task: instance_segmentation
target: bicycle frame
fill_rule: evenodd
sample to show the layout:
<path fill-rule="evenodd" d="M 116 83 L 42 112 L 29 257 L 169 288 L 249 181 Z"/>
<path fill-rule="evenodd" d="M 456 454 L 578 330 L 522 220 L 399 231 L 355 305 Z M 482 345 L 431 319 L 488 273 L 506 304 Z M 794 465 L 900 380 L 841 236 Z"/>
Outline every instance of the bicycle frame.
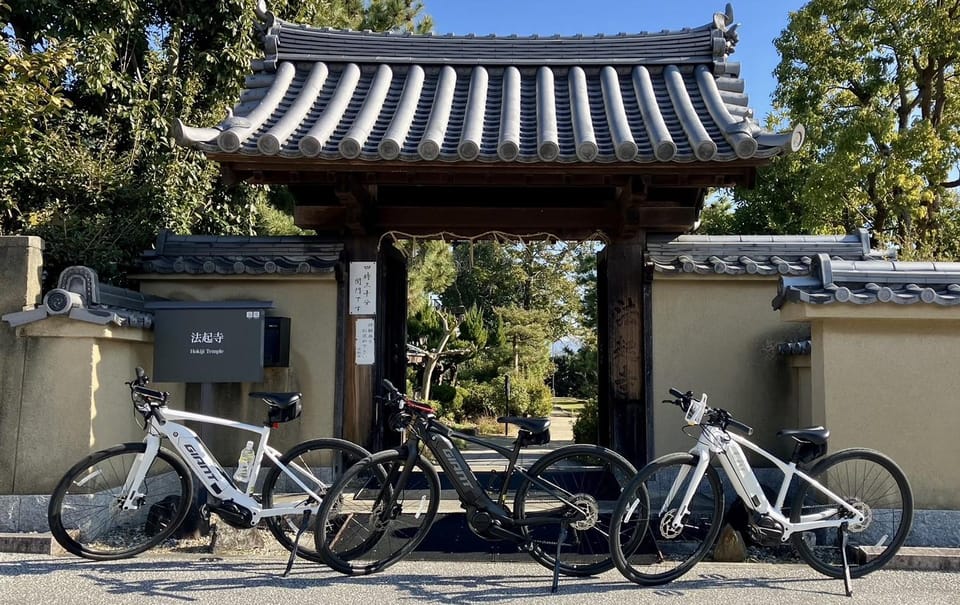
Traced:
<path fill-rule="evenodd" d="M 538 487 L 553 492 L 559 500 L 583 514 L 582 509 L 568 497 L 572 495 L 556 484 L 528 474 L 525 468 L 517 464 L 521 448 L 519 442 L 512 449 L 469 435 L 455 431 L 430 419 L 419 423 L 413 430 L 413 434 L 404 445 L 408 448 L 408 463 L 405 469 L 410 469 L 410 463 L 419 453 L 416 443 L 421 442 L 432 452 L 439 465 L 450 479 L 462 503 L 488 513 L 495 519 L 510 526 L 527 526 L 560 523 L 560 518 L 539 518 L 517 519 L 511 516 L 504 506 L 511 476 L 516 472 Z M 460 451 L 450 439 L 458 438 L 493 450 L 505 458 L 507 463 L 497 501 L 493 500 L 480 485 L 479 481 Z M 406 477 L 401 477 L 400 481 L 405 482 Z"/>
<path fill-rule="evenodd" d="M 780 540 L 786 542 L 792 534 L 822 528 L 836 528 L 846 523 L 861 524 L 865 519 L 864 515 L 824 486 L 797 468 L 795 462 L 785 463 L 763 449 L 741 436 L 713 426 L 701 426 L 701 435 L 690 453 L 699 459 L 671 525 L 678 530 L 682 527 L 682 520 L 689 511 L 689 505 L 708 465 L 716 457 L 731 480 L 732 486 L 748 508 L 771 517 L 785 528 Z M 803 515 L 800 522 L 793 523 L 782 512 L 788 489 L 794 477 L 809 484 L 836 504 L 837 508 L 828 509 L 816 514 Z M 749 494 L 745 486 L 749 481 L 756 481 L 753 471 L 742 451 L 741 445 L 760 455 L 774 464 L 784 476 L 775 503 L 771 504 L 761 489 L 758 494 Z M 678 474 L 665 500 L 661 514 L 665 512 L 688 474 L 688 467 L 684 467 Z M 842 519 L 828 519 L 836 515 L 839 509 L 845 510 L 850 516 Z"/>
<path fill-rule="evenodd" d="M 125 496 L 121 504 L 123 510 L 138 509 L 140 498 L 144 495 L 139 491 L 151 462 L 157 454 L 162 439 L 167 438 L 194 474 L 210 493 L 224 501 L 231 501 L 248 510 L 252 515 L 251 524 L 255 525 L 261 518 L 293 514 L 301 514 L 307 509 L 302 506 L 294 507 L 288 506 L 263 509 L 251 495 L 258 476 L 262 459 L 266 457 L 316 501 L 309 509 L 316 514 L 321 498 L 315 488 L 325 486 L 317 480 L 317 486 L 308 486 L 287 466 L 280 462 L 281 452 L 267 445 L 270 427 L 254 425 L 218 417 L 171 409 L 164 406 L 161 419 L 155 414 L 149 416 L 147 434 L 144 439 L 146 452 L 138 455 L 128 474 L 123 491 Z M 217 425 L 258 434 L 258 441 L 249 479 L 245 490 L 238 489 L 224 469 L 206 447 L 196 432 L 175 420 Z M 311 473 L 295 464 L 291 464 L 303 476 Z"/>

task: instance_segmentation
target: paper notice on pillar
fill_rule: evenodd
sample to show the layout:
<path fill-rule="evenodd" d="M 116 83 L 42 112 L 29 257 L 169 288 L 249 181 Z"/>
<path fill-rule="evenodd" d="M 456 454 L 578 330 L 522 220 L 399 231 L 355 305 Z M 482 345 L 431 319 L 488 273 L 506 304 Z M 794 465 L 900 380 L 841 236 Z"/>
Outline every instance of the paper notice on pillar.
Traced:
<path fill-rule="evenodd" d="M 361 318 L 356 320 L 355 353 L 355 361 L 356 365 L 373 365 L 375 362 L 375 320 L 368 318 Z"/>
<path fill-rule="evenodd" d="M 349 270 L 349 314 L 354 315 L 376 315 L 376 262 L 370 261 L 368 262 L 351 262 Z"/>

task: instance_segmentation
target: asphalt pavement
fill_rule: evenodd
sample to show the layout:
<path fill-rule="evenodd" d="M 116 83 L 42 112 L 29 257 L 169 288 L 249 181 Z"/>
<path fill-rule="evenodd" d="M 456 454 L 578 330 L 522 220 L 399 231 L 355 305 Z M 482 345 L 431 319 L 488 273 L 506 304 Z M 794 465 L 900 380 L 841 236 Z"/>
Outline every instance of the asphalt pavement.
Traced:
<path fill-rule="evenodd" d="M 640 603 L 697 605 L 738 604 L 779 605 L 833 603 L 839 604 L 956 605 L 960 600 L 960 573 L 883 570 L 854 581 L 854 598 L 845 598 L 842 581 L 826 578 L 799 564 L 702 563 L 681 579 L 659 588 L 641 588 L 624 580 L 616 570 L 591 578 L 561 578 L 559 593 L 550 594 L 551 575 L 548 569 L 531 562 L 499 562 L 406 560 L 370 577 L 346 577 L 319 565 L 299 561 L 288 578 L 281 577 L 285 561 L 280 558 L 217 557 L 205 554 L 152 553 L 117 562 L 93 562 L 70 557 L 0 553 L 0 604 L 79 603 L 85 604 L 204 604 L 249 605 L 257 604 L 368 605 L 395 603 L 489 604 L 493 603 L 615 605 Z"/>

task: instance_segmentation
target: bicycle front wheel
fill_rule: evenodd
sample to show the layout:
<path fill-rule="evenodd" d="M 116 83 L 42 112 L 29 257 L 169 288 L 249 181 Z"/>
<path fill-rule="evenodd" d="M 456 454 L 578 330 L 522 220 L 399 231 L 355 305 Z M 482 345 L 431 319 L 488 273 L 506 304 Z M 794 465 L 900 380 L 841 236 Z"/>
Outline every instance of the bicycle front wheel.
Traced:
<path fill-rule="evenodd" d="M 146 451 L 146 443 L 127 443 L 88 455 L 68 471 L 53 491 L 48 508 L 48 520 L 52 535 L 62 547 L 72 554 L 93 560 L 111 560 L 129 557 L 145 551 L 169 537 L 185 519 L 192 500 L 192 484 L 189 472 L 181 460 L 162 448 L 150 464 L 142 484 L 137 488 L 139 495 L 131 509 L 123 510 L 124 486 L 133 465 Z"/>
<path fill-rule="evenodd" d="M 715 469 L 708 465 L 705 473 L 694 486 L 692 482 L 698 458 L 690 454 L 678 453 L 662 457 L 645 466 L 625 489 L 614 510 L 610 531 L 610 547 L 614 562 L 619 570 L 627 579 L 642 585 L 661 585 L 680 577 L 706 556 L 716 539 L 721 527 L 723 508 L 723 494 L 720 479 Z M 690 489 L 694 490 L 687 512 L 680 513 L 682 499 Z M 681 525 L 677 528 L 673 523 L 678 514 L 682 514 Z"/>
<path fill-rule="evenodd" d="M 410 465 L 405 449 L 380 452 L 353 465 L 328 491 L 320 508 L 315 534 L 316 548 L 323 561 L 335 570 L 348 575 L 367 575 L 384 569 L 415 549 L 427 534 L 437 514 L 440 498 L 439 477 L 431 464 L 419 454 Z"/>
<path fill-rule="evenodd" d="M 574 445 L 561 448 L 544 456 L 531 467 L 525 480 L 519 487 L 515 498 L 514 515 L 530 544 L 529 553 L 534 560 L 550 569 L 554 569 L 561 523 L 567 523 L 567 533 L 560 547 L 559 572 L 566 575 L 583 576 L 598 574 L 613 568 L 609 547 L 609 530 L 612 511 L 623 489 L 636 472 L 635 467 L 620 455 L 608 449 L 591 445 Z"/>
<path fill-rule="evenodd" d="M 291 551 L 305 511 L 310 510 L 313 514 L 304 533 L 314 532 L 316 515 L 321 502 L 315 499 L 305 490 L 303 485 L 322 498 L 333 483 L 353 464 L 370 455 L 365 449 L 351 442 L 333 438 L 325 438 L 304 442 L 294 446 L 280 457 L 280 464 L 292 473 L 293 477 L 283 472 L 279 466 L 271 466 L 265 477 L 262 489 L 262 501 L 264 509 L 280 507 L 295 507 L 299 509 L 299 513 L 265 517 L 267 526 L 277 541 L 287 550 Z M 318 553 L 305 542 L 298 545 L 298 556 L 317 563 L 323 562 Z"/>
<path fill-rule="evenodd" d="M 809 473 L 811 477 L 866 516 L 865 522 L 858 524 L 849 523 L 846 528 L 847 556 L 851 577 L 859 577 L 883 567 L 896 553 L 905 541 L 913 520 L 913 496 L 908 480 L 893 460 L 877 451 L 865 449 L 847 449 L 828 456 L 817 463 Z M 839 528 L 826 528 L 795 534 L 791 538 L 798 553 L 812 568 L 825 575 L 841 579 L 844 574 L 841 548 L 842 536 Z M 810 484 L 801 481 L 791 512 L 791 522 L 796 523 L 809 516 L 820 518 L 833 511 L 827 519 L 850 517 L 839 506 Z"/>

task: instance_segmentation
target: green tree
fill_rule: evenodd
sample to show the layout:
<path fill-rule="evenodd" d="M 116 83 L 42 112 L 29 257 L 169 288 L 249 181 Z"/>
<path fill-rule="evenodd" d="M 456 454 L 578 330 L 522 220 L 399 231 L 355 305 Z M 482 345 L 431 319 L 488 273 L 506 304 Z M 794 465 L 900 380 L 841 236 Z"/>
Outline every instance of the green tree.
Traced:
<path fill-rule="evenodd" d="M 506 244 L 499 242 L 455 243 L 453 252 L 457 268 L 457 279 L 441 296 L 445 307 L 461 306 L 476 313 L 475 317 L 461 326 L 482 324 L 487 338 L 477 355 L 462 365 L 462 375 L 473 394 L 464 400 L 464 410 L 469 413 L 506 409 L 500 388 L 486 388 L 490 385 L 502 385 L 506 375 L 511 376 L 513 407 L 526 413 L 542 413 L 550 408 L 550 394 L 546 384 L 554 369 L 550 356 L 551 344 L 563 336 L 575 335 L 584 340 L 595 340 L 596 312 L 596 262 L 594 246 L 567 242 L 538 242 L 519 244 Z M 586 306 L 593 312 L 585 315 Z"/>
<path fill-rule="evenodd" d="M 456 271 L 450 246 L 442 241 L 434 240 L 419 244 L 413 240 L 402 243 L 401 248 L 408 257 L 408 341 L 424 359 L 420 389 L 423 399 L 429 399 L 434 381 L 434 373 L 441 363 L 450 365 L 452 383 L 456 385 L 456 369 L 461 362 L 472 357 L 484 346 L 488 337 L 478 310 L 473 308 L 465 312 L 460 307 L 448 308 L 441 306 L 439 294 L 447 289 L 456 279 Z"/>
<path fill-rule="evenodd" d="M 47 240 L 45 262 L 54 277 L 65 264 L 84 263 L 97 269 L 105 279 L 120 277 L 162 227 L 182 233 L 265 233 L 293 230 L 292 222 L 275 209 L 285 207 L 283 190 L 241 185 L 229 189 L 220 181 L 216 165 L 197 152 L 175 146 L 167 133 L 174 118 L 197 124 L 216 123 L 236 101 L 251 59 L 261 52 L 254 28 L 256 0 L 183 0 L 175 3 L 131 0 L 4 0 L 0 13 L 3 18 L 2 92 L 0 98 L 0 154 L 0 234 L 38 234 Z M 275 0 L 269 8 L 280 17 L 318 26 L 427 31 L 433 26 L 418 0 Z"/>
<path fill-rule="evenodd" d="M 584 398 L 597 397 L 598 391 L 598 363 L 596 347 L 584 347 L 574 350 L 566 347 L 561 355 L 553 357 L 553 361 L 556 368 L 553 378 L 553 385 L 556 396 Z"/>
<path fill-rule="evenodd" d="M 902 257 L 956 257 L 960 251 L 957 239 L 957 169 L 960 158 L 960 85 L 955 75 L 960 57 L 960 2 L 936 0 L 813 0 L 790 16 L 790 22 L 775 43 L 781 55 L 775 101 L 790 122 L 804 124 L 808 138 L 800 153 L 781 158 L 759 172 L 757 189 L 736 191 L 734 228 L 742 232 L 767 233 L 800 232 L 843 233 L 864 225 L 872 230 L 879 246 L 890 243 L 899 246 Z"/>

